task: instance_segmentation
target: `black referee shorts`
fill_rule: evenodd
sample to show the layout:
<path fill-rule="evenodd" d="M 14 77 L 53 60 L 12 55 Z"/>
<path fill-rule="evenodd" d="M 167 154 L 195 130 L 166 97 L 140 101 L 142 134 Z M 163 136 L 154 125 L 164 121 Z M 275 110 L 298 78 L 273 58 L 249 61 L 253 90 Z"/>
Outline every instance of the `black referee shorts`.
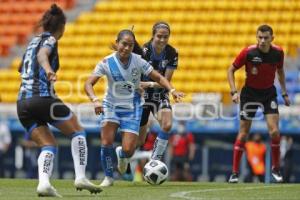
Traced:
<path fill-rule="evenodd" d="M 17 111 L 18 117 L 21 123 L 30 135 L 35 127 L 43 126 L 47 126 L 48 123 L 53 124 L 66 120 L 70 119 L 72 117 L 72 113 L 70 109 L 59 99 L 54 98 L 50 97 L 31 97 L 33 98 L 18 100 L 17 103 Z"/>
<path fill-rule="evenodd" d="M 147 124 L 148 122 L 149 116 L 151 111 L 154 115 L 155 114 L 161 109 L 166 109 L 164 108 L 172 109 L 172 107 L 170 103 L 169 97 L 166 95 L 161 95 L 160 99 L 156 100 L 151 99 L 147 99 L 146 98 L 145 103 L 143 106 L 143 111 L 141 119 L 140 126 L 143 126 Z"/>
<path fill-rule="evenodd" d="M 261 108 L 264 114 L 279 114 L 278 109 L 277 94 L 275 86 L 273 86 L 267 89 L 256 89 L 246 86 L 245 85 L 242 89 L 240 97 L 240 119 L 243 120 L 252 120 L 255 116 L 256 112 L 259 107 Z"/>

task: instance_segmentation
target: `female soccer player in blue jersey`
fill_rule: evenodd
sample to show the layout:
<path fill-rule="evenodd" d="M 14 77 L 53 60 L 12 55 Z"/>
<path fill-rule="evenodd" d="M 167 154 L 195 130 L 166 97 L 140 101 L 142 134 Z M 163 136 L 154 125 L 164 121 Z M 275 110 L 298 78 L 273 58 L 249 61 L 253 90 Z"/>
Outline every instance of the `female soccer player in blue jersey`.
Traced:
<path fill-rule="evenodd" d="M 101 188 L 91 183 L 85 176 L 85 172 L 87 161 L 87 156 L 86 133 L 79 124 L 76 117 L 72 112 L 55 94 L 53 85 L 57 78 L 56 73 L 59 67 L 59 62 L 57 48 L 57 42 L 63 35 L 65 27 L 66 18 L 62 10 L 54 3 L 50 9 L 45 12 L 40 22 L 44 32 L 32 39 L 27 48 L 22 61 L 19 70 L 22 79 L 17 104 L 17 109 L 19 120 L 26 129 L 32 140 L 36 142 L 41 148 L 41 152 L 38 159 L 38 163 L 39 183 L 37 187 L 37 192 L 39 196 L 60 196 L 55 189 L 50 183 L 50 178 L 53 168 L 53 162 L 57 149 L 57 144 L 55 138 L 49 128 L 48 123 L 59 129 L 63 134 L 72 138 L 71 147 L 74 164 L 76 178 L 74 184 L 76 188 L 80 190 L 84 189 L 88 190 L 92 193 L 96 193 L 101 192 Z"/>
<path fill-rule="evenodd" d="M 172 125 L 172 108 L 170 103 L 168 91 L 167 90 L 151 80 L 151 77 L 144 76 L 142 79 L 141 85 L 145 90 L 145 105 L 143 106 L 143 110 L 142 117 L 140 125 L 140 134 L 139 145 L 144 144 L 147 135 L 148 123 L 150 112 L 152 112 L 154 116 L 156 116 L 160 125 L 161 129 L 156 139 L 151 157 L 151 159 L 155 159 L 159 160 L 162 158 L 165 151 L 167 147 L 169 135 Z M 169 81 L 171 81 L 174 72 L 177 68 L 178 62 L 178 54 L 177 50 L 168 44 L 169 37 L 171 32 L 168 23 L 160 21 L 153 25 L 152 32 L 152 37 L 150 41 L 144 44 L 143 51 L 143 58 L 149 62 L 154 68 L 156 70 Z"/>
<path fill-rule="evenodd" d="M 123 30 L 117 35 L 116 46 L 116 52 L 104 58 L 96 67 L 93 73 L 86 82 L 85 86 L 85 90 L 89 98 L 94 104 L 96 114 L 103 113 L 102 127 L 101 132 L 101 162 L 106 176 L 100 186 L 109 186 L 113 185 L 113 167 L 112 163 L 113 143 L 118 127 L 122 133 L 122 146 L 116 148 L 116 152 L 118 160 L 118 169 L 121 174 L 125 173 L 130 158 L 133 154 L 137 144 L 142 112 L 143 97 L 139 91 L 141 75 L 148 76 L 167 90 L 173 97 L 176 101 L 180 101 L 184 95 L 173 88 L 167 79 L 162 76 L 146 61 L 139 55 L 132 53 L 136 42 L 134 33 L 130 30 Z M 96 96 L 93 87 L 104 74 L 108 80 L 108 87 L 102 104 Z"/>

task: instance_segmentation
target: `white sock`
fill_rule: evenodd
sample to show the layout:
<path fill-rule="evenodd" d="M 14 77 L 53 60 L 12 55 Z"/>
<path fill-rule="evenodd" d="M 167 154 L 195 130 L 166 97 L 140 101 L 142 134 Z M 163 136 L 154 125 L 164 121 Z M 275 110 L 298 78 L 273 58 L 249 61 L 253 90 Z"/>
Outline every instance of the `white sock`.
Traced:
<path fill-rule="evenodd" d="M 50 184 L 50 178 L 52 174 L 53 168 L 53 163 L 55 155 L 55 153 L 51 151 L 42 149 L 42 150 L 38 158 L 38 167 L 39 179 L 39 183 L 45 183 Z"/>
<path fill-rule="evenodd" d="M 151 159 L 157 160 L 161 160 L 163 156 L 163 155 L 166 150 L 168 144 L 168 140 L 162 139 L 157 137 L 154 144 L 153 151 L 151 157 Z"/>
<path fill-rule="evenodd" d="M 85 178 L 85 173 L 87 162 L 87 158 L 88 152 L 86 139 L 85 137 L 81 135 L 76 135 L 78 136 L 73 137 L 71 143 L 71 148 L 74 165 L 75 173 L 75 178 L 78 179 Z"/>

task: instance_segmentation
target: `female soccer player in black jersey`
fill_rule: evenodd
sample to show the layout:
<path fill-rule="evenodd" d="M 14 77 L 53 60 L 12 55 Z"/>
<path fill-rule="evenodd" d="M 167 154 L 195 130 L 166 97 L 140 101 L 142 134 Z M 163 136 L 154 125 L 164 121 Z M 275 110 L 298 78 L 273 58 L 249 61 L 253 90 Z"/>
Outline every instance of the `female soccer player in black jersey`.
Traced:
<path fill-rule="evenodd" d="M 147 125 L 150 113 L 151 112 L 156 116 L 161 128 L 161 129 L 155 142 L 153 151 L 151 159 L 161 159 L 167 147 L 169 135 L 172 125 L 172 110 L 171 105 L 169 99 L 169 95 L 168 91 L 147 77 L 143 77 L 141 85 L 145 90 L 145 104 L 143 108 L 143 112 L 141 121 L 140 126 L 141 126 L 140 133 L 140 144 L 143 144 L 145 142 L 147 131 Z M 153 25 L 152 32 L 152 37 L 150 41 L 143 45 L 143 56 L 145 60 L 146 60 L 169 81 L 171 81 L 174 72 L 177 68 L 178 60 L 178 55 L 177 50 L 170 45 L 168 43 L 171 31 L 167 22 L 159 21 Z"/>

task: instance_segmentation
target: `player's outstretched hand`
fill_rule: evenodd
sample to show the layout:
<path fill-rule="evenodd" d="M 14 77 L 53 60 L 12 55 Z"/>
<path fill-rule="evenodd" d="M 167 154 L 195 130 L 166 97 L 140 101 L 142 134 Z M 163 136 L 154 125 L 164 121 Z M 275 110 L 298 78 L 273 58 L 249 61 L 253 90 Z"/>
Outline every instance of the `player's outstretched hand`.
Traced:
<path fill-rule="evenodd" d="M 287 95 L 283 97 L 284 101 L 286 106 L 290 106 L 291 103 L 288 96 Z"/>
<path fill-rule="evenodd" d="M 57 76 L 55 72 L 51 71 L 50 71 L 48 72 L 47 73 L 47 77 L 49 81 L 54 82 L 57 80 Z"/>
<path fill-rule="evenodd" d="M 182 98 L 186 97 L 184 96 L 186 95 L 182 92 L 174 90 L 175 91 L 171 92 L 172 95 L 174 100 L 176 101 L 174 102 L 178 102 L 177 103 L 182 101 Z"/>
<path fill-rule="evenodd" d="M 96 115 L 99 115 L 104 112 L 103 109 L 103 107 L 100 101 L 98 100 L 94 102 L 92 103 L 94 103 L 94 107 Z"/>
<path fill-rule="evenodd" d="M 140 85 L 138 89 L 138 93 L 142 96 L 144 96 L 145 90 L 141 85 Z"/>
<path fill-rule="evenodd" d="M 240 97 L 239 93 L 236 92 L 232 97 L 232 101 L 237 104 L 240 102 Z"/>
<path fill-rule="evenodd" d="M 151 83 L 149 82 L 140 82 L 140 88 L 146 89 L 150 87 Z M 153 83 L 152 82 L 152 84 L 153 84 Z"/>

